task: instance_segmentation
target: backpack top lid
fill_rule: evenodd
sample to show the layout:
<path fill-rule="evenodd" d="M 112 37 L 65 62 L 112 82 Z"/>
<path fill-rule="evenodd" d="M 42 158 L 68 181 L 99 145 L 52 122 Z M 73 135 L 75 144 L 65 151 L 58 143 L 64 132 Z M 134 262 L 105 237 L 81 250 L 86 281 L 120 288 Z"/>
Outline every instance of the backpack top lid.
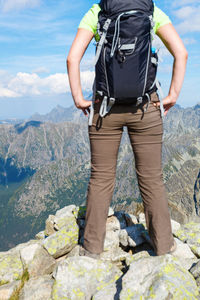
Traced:
<path fill-rule="evenodd" d="M 107 15 L 112 15 L 117 14 L 121 12 L 132 10 L 137 10 L 142 11 L 148 14 L 149 15 L 153 15 L 154 7 L 153 1 L 151 0 L 101 0 L 99 4 L 103 13 Z"/>

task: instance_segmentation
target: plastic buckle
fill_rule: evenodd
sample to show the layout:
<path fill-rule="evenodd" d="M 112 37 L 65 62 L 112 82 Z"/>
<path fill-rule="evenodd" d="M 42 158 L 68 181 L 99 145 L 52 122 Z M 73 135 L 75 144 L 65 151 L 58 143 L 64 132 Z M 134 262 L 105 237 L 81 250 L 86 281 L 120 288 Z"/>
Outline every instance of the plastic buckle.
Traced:
<path fill-rule="evenodd" d="M 110 104 L 113 105 L 114 105 L 115 101 L 115 98 L 111 98 L 113 97 L 109 98 Z"/>
<path fill-rule="evenodd" d="M 142 103 L 143 99 L 143 97 L 138 97 L 137 100 L 136 106 L 140 105 Z"/>

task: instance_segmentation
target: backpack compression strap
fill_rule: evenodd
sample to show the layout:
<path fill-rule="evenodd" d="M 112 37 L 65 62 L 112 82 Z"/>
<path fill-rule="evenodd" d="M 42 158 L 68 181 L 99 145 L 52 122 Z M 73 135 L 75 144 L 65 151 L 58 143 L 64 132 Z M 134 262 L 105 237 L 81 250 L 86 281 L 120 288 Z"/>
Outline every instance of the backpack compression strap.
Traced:
<path fill-rule="evenodd" d="M 158 80 L 156 80 L 156 87 L 157 87 L 161 97 L 160 102 L 160 109 L 162 118 L 164 118 L 164 112 L 163 101 L 162 101 L 164 97 L 164 94 L 160 84 Z"/>
<path fill-rule="evenodd" d="M 98 44 L 95 58 L 94 64 L 95 66 L 99 58 L 101 51 L 103 45 L 105 41 L 108 29 L 111 22 L 111 19 L 108 18 L 105 22 L 104 26 L 103 27 L 103 32 L 100 40 Z"/>

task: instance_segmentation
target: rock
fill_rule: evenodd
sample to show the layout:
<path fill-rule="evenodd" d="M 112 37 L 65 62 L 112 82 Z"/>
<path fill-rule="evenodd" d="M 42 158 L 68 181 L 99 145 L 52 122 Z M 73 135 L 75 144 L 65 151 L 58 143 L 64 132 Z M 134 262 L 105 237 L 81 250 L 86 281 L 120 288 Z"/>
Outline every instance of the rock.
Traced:
<path fill-rule="evenodd" d="M 78 207 L 73 204 L 56 212 L 56 216 L 50 215 L 46 222 L 46 229 L 36 234 L 37 239 L 21 244 L 5 252 L 0 252 L 0 299 L 9 299 L 15 288 L 21 287 L 21 279 L 26 281 L 20 292 L 19 300 L 46 300 L 55 300 L 60 299 L 81 300 L 123 300 L 156 299 L 161 300 L 172 299 L 199 299 L 198 290 L 200 291 L 200 264 L 198 259 L 200 251 L 200 223 L 193 222 L 183 225 L 171 220 L 173 233 L 176 237 L 177 249 L 171 254 L 156 256 L 153 250 L 151 241 L 146 228 L 145 218 L 143 213 L 138 216 L 139 225 L 135 216 L 122 211 L 114 212 L 110 207 L 106 224 L 106 232 L 104 244 L 104 250 L 100 255 L 99 260 L 79 255 L 80 242 L 83 237 L 86 207 Z M 46 231 L 50 236 L 45 236 Z"/>
<path fill-rule="evenodd" d="M 108 216 L 109 217 L 113 216 L 114 215 L 114 211 L 112 207 L 109 207 Z"/>
<path fill-rule="evenodd" d="M 115 284 L 111 284 L 107 286 L 103 289 L 102 289 L 93 295 L 92 300 L 113 300 L 115 295 L 116 295 L 117 289 L 116 290 L 116 286 Z"/>
<path fill-rule="evenodd" d="M 200 223 L 197 223 L 191 222 L 181 226 L 181 228 L 174 233 L 175 236 L 184 242 L 188 244 L 194 254 L 199 258 L 200 256 Z"/>
<path fill-rule="evenodd" d="M 184 259 L 196 259 L 196 257 L 188 245 L 189 244 L 184 243 L 178 239 L 176 238 L 174 238 L 176 242 L 177 246 L 177 248 L 172 254 L 173 256 L 180 257 Z"/>
<path fill-rule="evenodd" d="M 192 265 L 198 261 L 197 257 L 194 254 L 191 250 L 187 243 L 183 243 L 183 242 L 176 238 L 175 239 L 175 240 L 177 244 L 177 249 L 171 254 L 176 257 L 177 257 L 181 264 L 183 268 L 187 269 L 188 270 L 190 269 Z"/>
<path fill-rule="evenodd" d="M 74 205 L 70 205 L 63 207 L 63 208 L 56 211 L 55 217 L 59 219 L 65 217 L 69 217 L 73 216 L 73 212 L 77 210 L 77 207 Z"/>
<path fill-rule="evenodd" d="M 18 251 L 14 251 L 10 252 L 9 251 L 5 254 L 1 254 L 0 257 L 0 286 L 14 281 L 20 280 L 22 276 L 23 272 L 23 266 L 21 261 L 20 256 Z"/>
<path fill-rule="evenodd" d="M 46 224 L 45 227 L 45 236 L 49 236 L 57 231 L 55 229 L 54 227 L 54 223 L 55 217 L 54 215 L 49 215 L 49 216 L 45 223 Z"/>
<path fill-rule="evenodd" d="M 52 300 L 61 299 L 68 299 L 73 300 L 80 299 L 89 299 L 99 291 L 105 289 L 117 280 L 123 273 L 115 266 L 110 263 L 84 256 L 80 256 L 79 258 L 75 257 L 70 257 L 63 261 L 59 264 L 56 270 L 53 274 L 55 281 L 53 288 L 52 295 Z"/>
<path fill-rule="evenodd" d="M 108 251 L 119 246 L 119 231 L 106 231 L 106 233 L 104 243 L 104 251 Z"/>
<path fill-rule="evenodd" d="M 72 218 L 76 219 L 76 209 L 77 209 L 75 205 L 69 205 L 57 211 L 54 218 L 54 227 L 56 230 L 60 230 L 63 227 L 68 224 L 69 220 L 74 219 Z"/>
<path fill-rule="evenodd" d="M 112 216 L 108 218 L 107 217 L 106 228 L 106 232 L 109 231 L 119 231 L 120 229 L 120 223 L 116 216 Z"/>
<path fill-rule="evenodd" d="M 13 248 L 11 249 L 7 252 L 4 253 L 10 253 L 14 254 L 18 253 L 19 255 L 19 251 L 25 247 L 29 245 L 37 244 L 41 244 L 43 242 L 40 240 L 36 240 L 37 239 L 33 240 L 30 240 L 27 242 L 19 244 Z"/>
<path fill-rule="evenodd" d="M 146 299 L 153 299 L 153 298 L 161 300 L 168 299 L 195 299 L 198 294 L 198 289 L 195 281 L 191 274 L 180 265 L 177 258 L 176 258 L 171 255 L 167 254 L 160 256 L 143 258 L 132 262 L 130 265 L 129 269 L 122 279 L 122 290 L 120 294 L 120 300 L 131 299 L 131 300 Z"/>
<path fill-rule="evenodd" d="M 21 282 L 20 280 L 16 281 L 15 281 L 8 284 L 6 284 L 2 286 L 0 286 L 0 300 L 9 300 L 14 291 L 20 286 Z"/>
<path fill-rule="evenodd" d="M 119 247 L 115 247 L 115 248 L 110 249 L 110 251 L 105 251 L 102 253 L 100 255 L 101 260 L 106 261 L 112 262 L 115 265 L 121 270 L 122 270 L 124 266 L 123 267 L 123 262 L 130 260 L 131 260 L 132 255 L 131 254 L 124 251 Z"/>
<path fill-rule="evenodd" d="M 51 276 L 47 275 L 44 276 L 35 278 L 30 278 L 28 282 L 26 282 L 20 293 L 19 298 L 19 300 L 47 300 L 51 299 L 51 294 L 54 281 Z"/>
<path fill-rule="evenodd" d="M 198 279 L 196 278 L 200 277 L 200 260 L 198 260 L 198 262 L 193 266 L 192 266 L 190 270 L 189 270 L 191 274 L 192 274 L 195 279 Z"/>
<path fill-rule="evenodd" d="M 126 220 L 124 214 L 126 214 L 122 211 L 116 211 L 114 214 L 117 218 L 120 224 L 120 229 L 123 229 L 127 227 Z"/>
<path fill-rule="evenodd" d="M 125 213 L 124 215 L 126 222 L 127 226 L 131 226 L 138 223 L 137 217 L 132 214 Z"/>
<path fill-rule="evenodd" d="M 199 294 L 200 292 L 200 277 L 199 276 L 196 280 L 196 283 L 199 289 Z M 199 300 L 200 298 L 200 297 L 199 295 L 197 299 Z"/>
<path fill-rule="evenodd" d="M 35 235 L 35 237 L 37 240 L 41 240 L 45 238 L 46 236 L 45 235 L 45 231 L 41 231 Z"/>
<path fill-rule="evenodd" d="M 172 233 L 174 233 L 178 230 L 180 229 L 181 225 L 180 223 L 176 222 L 176 221 L 171 219 Z"/>
<path fill-rule="evenodd" d="M 127 256 L 125 261 L 127 266 L 129 266 L 132 262 L 137 260 L 140 259 L 145 258 L 143 257 L 148 257 L 150 256 L 148 252 L 146 251 L 142 251 L 137 253 L 136 254 Z"/>
<path fill-rule="evenodd" d="M 21 250 L 20 251 L 22 261 L 24 265 L 27 269 L 30 276 L 30 277 L 34 277 L 52 273 L 55 266 L 56 265 L 56 261 L 42 246 L 38 244 L 32 244 L 34 245 L 29 245 Z"/>
<path fill-rule="evenodd" d="M 140 223 L 144 225 L 144 226 L 146 230 L 146 223 L 145 214 L 144 213 L 140 213 L 138 216 L 138 223 Z"/>
<path fill-rule="evenodd" d="M 124 228 L 126 229 L 120 230 L 119 236 L 119 240 L 122 245 L 126 247 L 128 246 L 135 247 L 145 242 L 145 240 L 142 235 L 142 231 L 143 232 L 145 228 L 144 228 L 143 224 L 135 224 L 135 225 Z"/>
<path fill-rule="evenodd" d="M 178 257 L 178 259 L 182 267 L 189 271 L 193 265 L 197 263 L 198 261 L 198 260 L 196 257 L 195 259 L 193 258 L 194 259 L 188 258 L 184 258 Z"/>
<path fill-rule="evenodd" d="M 56 258 L 65 254 L 71 251 L 78 242 L 79 228 L 74 217 L 70 217 L 69 216 L 67 225 L 65 226 L 61 229 L 45 239 L 42 243 L 44 247 L 49 253 L 51 255 L 55 258 Z"/>
<path fill-rule="evenodd" d="M 64 256 L 63 257 L 70 257 L 79 256 L 79 250 L 81 246 L 80 244 L 77 244 L 71 251 Z M 59 261 L 61 259 L 62 261 L 62 257 L 59 258 L 55 260 Z"/>

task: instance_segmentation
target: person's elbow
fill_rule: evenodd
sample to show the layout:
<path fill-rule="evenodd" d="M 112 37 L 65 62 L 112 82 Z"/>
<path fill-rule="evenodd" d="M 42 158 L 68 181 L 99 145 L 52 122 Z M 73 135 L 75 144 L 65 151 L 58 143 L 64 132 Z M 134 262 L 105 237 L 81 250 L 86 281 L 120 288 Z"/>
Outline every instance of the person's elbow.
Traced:
<path fill-rule="evenodd" d="M 71 53 L 67 56 L 66 62 L 67 66 L 68 67 L 72 65 L 79 64 L 79 60 L 78 60 L 77 56 Z"/>
<path fill-rule="evenodd" d="M 187 61 L 188 57 L 188 52 L 185 47 L 182 54 L 182 57 L 185 58 L 183 59 Z"/>
<path fill-rule="evenodd" d="M 188 59 L 188 52 L 185 47 L 181 48 L 177 53 L 176 58 L 178 58 L 184 61 L 187 61 Z"/>

